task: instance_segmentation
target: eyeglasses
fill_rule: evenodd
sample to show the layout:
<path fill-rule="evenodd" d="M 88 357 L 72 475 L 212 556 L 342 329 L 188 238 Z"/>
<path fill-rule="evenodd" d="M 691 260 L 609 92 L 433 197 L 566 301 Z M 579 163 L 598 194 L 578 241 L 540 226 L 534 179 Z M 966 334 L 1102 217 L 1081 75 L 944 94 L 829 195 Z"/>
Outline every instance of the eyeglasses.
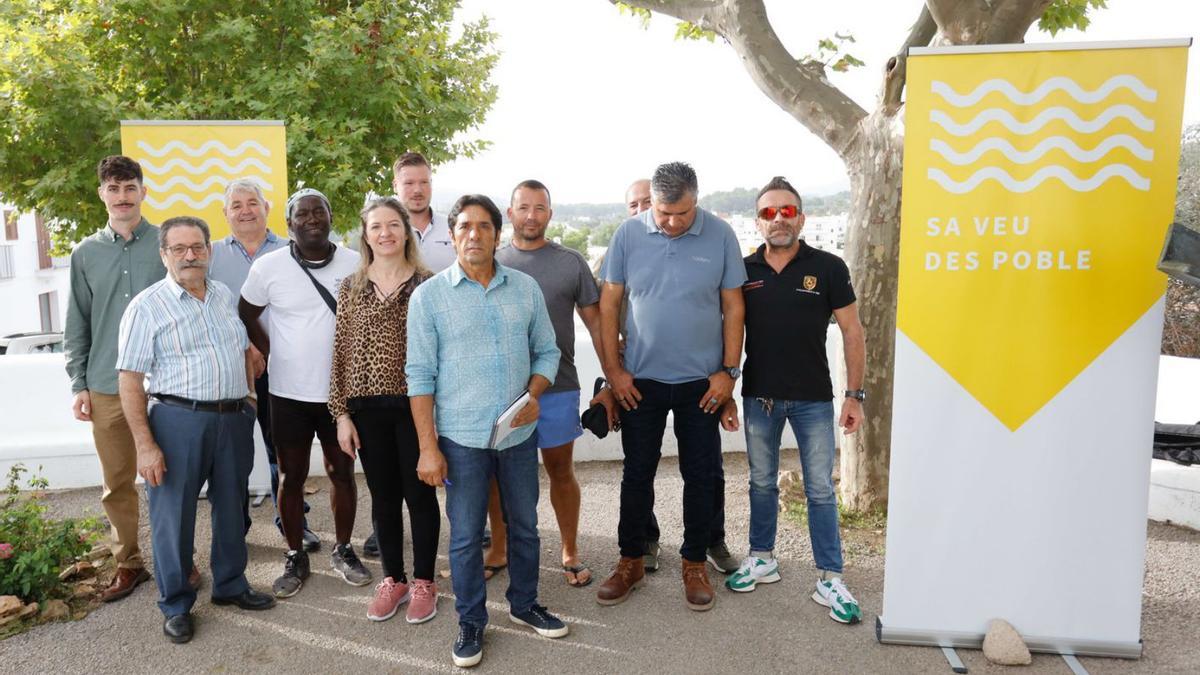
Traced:
<path fill-rule="evenodd" d="M 769 221 L 774 220 L 777 214 L 789 219 L 797 216 L 799 212 L 799 207 L 794 205 L 787 205 L 780 207 L 764 207 L 757 212 L 758 218 Z"/>
<path fill-rule="evenodd" d="M 189 250 L 195 257 L 204 257 L 208 251 L 207 245 L 199 244 L 189 245 L 191 246 L 176 245 L 165 248 L 174 258 L 183 258 Z"/>

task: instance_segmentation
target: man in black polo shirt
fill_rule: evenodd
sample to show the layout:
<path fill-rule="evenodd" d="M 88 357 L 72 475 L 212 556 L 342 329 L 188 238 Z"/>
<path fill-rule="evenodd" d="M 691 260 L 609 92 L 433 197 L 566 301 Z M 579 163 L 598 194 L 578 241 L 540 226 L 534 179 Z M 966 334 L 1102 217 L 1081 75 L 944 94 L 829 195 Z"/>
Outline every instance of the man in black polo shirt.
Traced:
<path fill-rule="evenodd" d="M 746 355 L 743 390 L 748 461 L 750 465 L 750 553 L 725 583 L 731 591 L 752 592 L 757 584 L 780 581 L 779 566 L 773 555 L 777 526 L 779 449 L 784 424 L 789 422 L 799 445 L 807 502 L 810 537 L 819 576 L 812 599 L 830 609 L 830 617 L 841 623 L 857 623 L 861 618 L 859 606 L 841 580 L 843 565 L 836 496 L 832 478 L 835 454 L 833 392 L 824 343 L 832 314 L 843 334 L 848 386 L 839 423 L 849 435 L 861 425 L 865 342 L 847 266 L 838 256 L 810 247 L 799 236 L 805 220 L 799 194 L 783 177 L 775 177 L 760 192 L 757 199 L 757 226 L 766 242 L 745 260 L 748 281 L 743 287 L 746 309 Z M 737 406 L 731 401 L 721 413 L 726 428 L 736 425 Z"/>

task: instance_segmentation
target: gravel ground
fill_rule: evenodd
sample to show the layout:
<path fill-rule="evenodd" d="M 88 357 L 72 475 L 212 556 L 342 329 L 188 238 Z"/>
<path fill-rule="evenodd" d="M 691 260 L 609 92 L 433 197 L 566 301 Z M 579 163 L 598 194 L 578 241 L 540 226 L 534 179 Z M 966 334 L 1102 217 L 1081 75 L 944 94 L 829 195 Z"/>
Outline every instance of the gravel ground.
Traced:
<path fill-rule="evenodd" d="M 663 459 L 657 491 L 664 542 L 663 568 L 623 605 L 602 608 L 594 601 L 595 584 L 584 590 L 569 588 L 557 568 L 558 537 L 543 475 L 539 519 L 542 535 L 541 602 L 571 624 L 572 635 L 560 640 L 543 639 L 507 621 L 503 593 L 508 578 L 502 573 L 489 584 L 491 618 L 480 672 L 671 673 L 721 672 L 904 673 L 950 672 L 939 650 L 881 645 L 875 641 L 874 627 L 883 589 L 883 556 L 874 533 L 851 534 L 847 546 L 847 582 L 864 607 L 864 623 L 852 627 L 836 624 L 809 597 L 814 572 L 806 530 L 788 518 L 781 518 L 778 549 L 784 581 L 741 596 L 721 589 L 713 612 L 690 612 L 683 603 L 676 546 L 681 529 L 680 496 L 682 486 L 674 458 Z M 302 672 L 451 672 L 450 651 L 457 629 L 449 579 L 440 579 L 439 615 L 427 624 L 412 626 L 398 618 L 380 624 L 367 621 L 364 610 L 373 587 L 349 587 L 329 571 L 327 555 L 332 538 L 332 520 L 326 502 L 328 481 L 314 478 L 321 491 L 311 496 L 310 522 L 326 544 L 313 557 L 313 575 L 300 593 L 269 612 L 245 612 L 209 604 L 207 507 L 202 501 L 197 539 L 197 562 L 206 578 L 196 607 L 197 635 L 189 645 L 172 645 L 163 638 L 153 582 L 143 585 L 129 599 L 98 609 L 81 621 L 41 626 L 0 643 L 0 671 L 25 673 Z M 1200 533 L 1150 522 L 1143 613 L 1144 656 L 1138 661 L 1080 658 L 1090 673 L 1200 673 Z M 585 506 L 580 527 L 581 555 L 601 578 L 615 561 L 620 470 L 616 462 L 590 462 L 577 466 Z M 256 588 L 267 591 L 282 567 L 282 540 L 273 526 L 269 500 L 253 512 L 248 577 Z M 726 455 L 728 539 L 737 554 L 744 546 L 748 516 L 745 455 Z M 50 497 L 56 513 L 99 512 L 99 489 L 57 492 Z M 1061 657 L 1036 654 L 1028 673 L 1070 673 Z M 367 533 L 369 498 L 360 475 L 356 546 Z M 958 651 L 972 673 L 1001 672 L 976 650 Z M 150 542 L 143 510 L 142 543 Z M 367 560 L 368 568 L 378 577 L 379 563 Z M 441 550 L 445 552 L 448 528 L 443 524 Z M 794 453 L 784 464 L 795 468 Z M 449 566 L 443 554 L 438 568 Z"/>

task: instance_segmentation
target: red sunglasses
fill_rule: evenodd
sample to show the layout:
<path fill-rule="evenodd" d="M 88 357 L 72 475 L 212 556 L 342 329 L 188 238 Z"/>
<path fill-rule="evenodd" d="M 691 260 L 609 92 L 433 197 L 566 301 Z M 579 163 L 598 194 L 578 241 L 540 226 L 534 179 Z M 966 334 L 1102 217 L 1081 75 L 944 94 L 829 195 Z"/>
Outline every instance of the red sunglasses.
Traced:
<path fill-rule="evenodd" d="M 758 218 L 769 221 L 774 220 L 777 214 L 789 219 L 794 218 L 798 215 L 799 211 L 798 207 L 794 205 L 786 205 L 781 207 L 764 207 L 757 212 Z"/>

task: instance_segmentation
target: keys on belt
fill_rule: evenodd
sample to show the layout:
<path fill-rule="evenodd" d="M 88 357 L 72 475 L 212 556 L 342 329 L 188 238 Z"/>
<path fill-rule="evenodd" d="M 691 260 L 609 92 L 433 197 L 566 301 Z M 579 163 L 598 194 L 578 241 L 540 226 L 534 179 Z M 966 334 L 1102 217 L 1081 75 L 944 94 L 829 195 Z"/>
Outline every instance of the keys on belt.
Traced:
<path fill-rule="evenodd" d="M 186 408 L 197 411 L 224 413 L 229 412 L 236 412 L 243 409 L 244 399 L 234 399 L 211 401 L 201 401 L 172 395 L 155 393 L 149 396 L 165 404 Z"/>

